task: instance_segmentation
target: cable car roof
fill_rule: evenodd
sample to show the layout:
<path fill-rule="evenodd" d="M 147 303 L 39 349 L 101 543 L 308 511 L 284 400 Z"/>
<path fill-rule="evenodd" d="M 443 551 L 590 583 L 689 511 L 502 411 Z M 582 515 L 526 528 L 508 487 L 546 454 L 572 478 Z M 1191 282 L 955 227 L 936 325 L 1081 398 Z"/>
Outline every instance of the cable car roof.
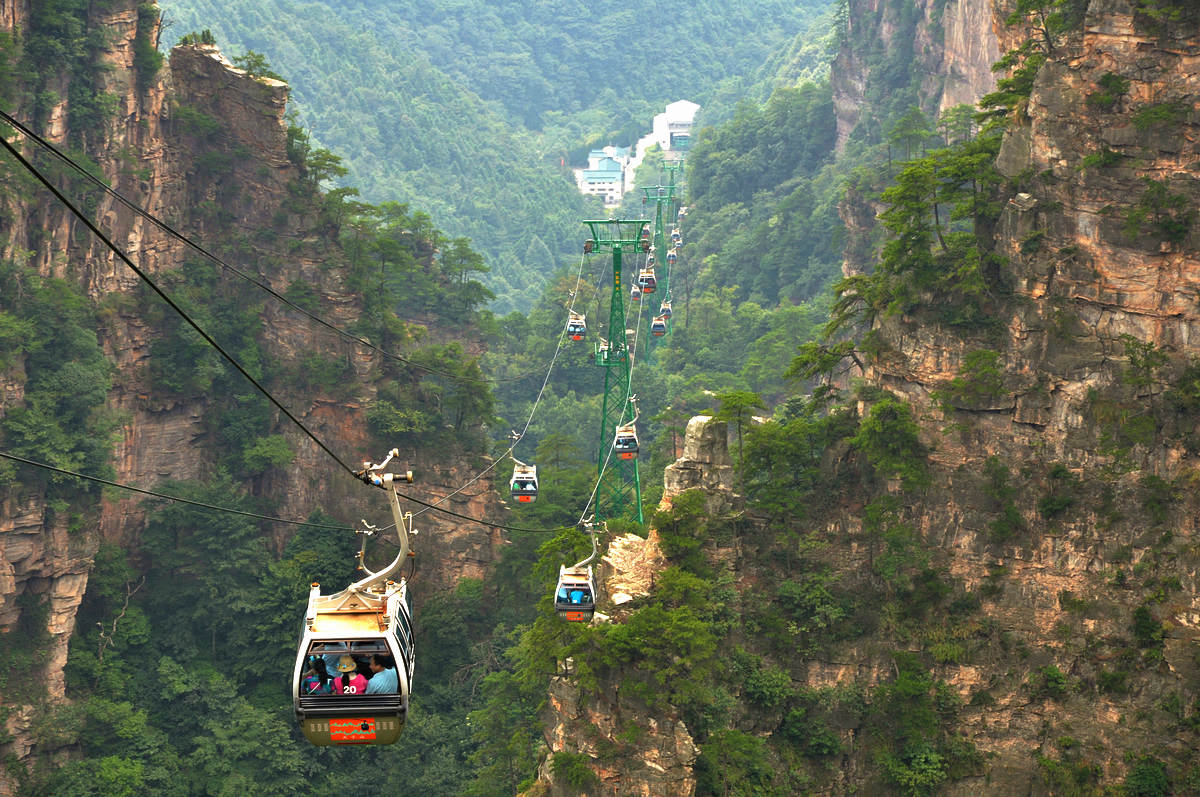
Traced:
<path fill-rule="evenodd" d="M 348 635 L 381 633 L 387 630 L 387 625 L 384 621 L 385 615 L 380 612 L 369 611 L 352 613 L 318 613 L 313 622 L 311 629 L 313 633 L 324 633 Z"/>

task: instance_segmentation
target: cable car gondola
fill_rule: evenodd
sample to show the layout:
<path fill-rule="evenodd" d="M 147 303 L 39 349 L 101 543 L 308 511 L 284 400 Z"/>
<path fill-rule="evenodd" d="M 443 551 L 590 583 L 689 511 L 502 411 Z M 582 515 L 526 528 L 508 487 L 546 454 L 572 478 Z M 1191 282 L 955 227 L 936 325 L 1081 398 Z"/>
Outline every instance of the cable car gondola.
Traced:
<path fill-rule="evenodd" d="M 373 472 L 364 477 L 387 490 L 401 549 L 387 569 L 371 574 L 336 594 L 322 595 L 316 582 L 311 587 L 303 632 L 295 662 L 292 684 L 294 711 L 304 735 L 313 745 L 382 745 L 397 742 L 405 724 L 415 662 L 411 611 L 408 604 L 406 581 L 390 579 L 408 559 L 411 515 L 401 513 L 394 485 L 395 478 L 411 481 L 411 472 L 402 476 Z M 325 669 L 329 679 L 305 678 L 306 672 Z M 393 450 L 382 464 L 363 471 L 380 471 L 397 452 Z M 332 676 L 345 674 L 340 682 Z"/>
<path fill-rule="evenodd" d="M 638 285 L 633 285 L 631 288 L 631 292 L 630 296 L 631 300 L 635 302 L 640 301 L 642 295 L 642 291 Z"/>
<path fill-rule="evenodd" d="M 665 335 L 667 331 L 667 324 L 666 317 L 662 315 L 654 317 L 651 324 L 651 332 L 656 337 L 661 337 Z"/>
<path fill-rule="evenodd" d="M 657 284 L 655 269 L 652 267 L 642 268 L 639 274 L 637 282 L 642 294 L 650 294 L 655 292 Z"/>
<path fill-rule="evenodd" d="M 639 449 L 634 420 L 617 427 L 614 443 L 614 450 L 620 459 L 627 460 L 636 459 Z"/>
<path fill-rule="evenodd" d="M 668 252 L 666 257 L 666 261 L 668 265 L 672 266 L 676 263 L 677 255 L 674 249 L 673 249 Z"/>
<path fill-rule="evenodd" d="M 590 565 L 568 567 L 561 564 L 555 592 L 555 610 L 559 617 L 570 622 L 589 622 L 593 617 L 595 609 L 595 585 Z"/>
<path fill-rule="evenodd" d="M 669 319 L 672 314 L 671 300 L 664 300 L 660 306 L 660 316 L 665 319 Z"/>
<path fill-rule="evenodd" d="M 586 324 L 585 315 L 571 311 L 569 315 L 567 326 L 567 333 L 571 340 L 576 341 L 582 340 L 586 334 Z"/>
<path fill-rule="evenodd" d="M 510 491 L 513 498 L 520 503 L 533 503 L 536 499 L 538 492 L 537 466 L 524 464 L 514 460 L 516 462 L 510 482 Z"/>

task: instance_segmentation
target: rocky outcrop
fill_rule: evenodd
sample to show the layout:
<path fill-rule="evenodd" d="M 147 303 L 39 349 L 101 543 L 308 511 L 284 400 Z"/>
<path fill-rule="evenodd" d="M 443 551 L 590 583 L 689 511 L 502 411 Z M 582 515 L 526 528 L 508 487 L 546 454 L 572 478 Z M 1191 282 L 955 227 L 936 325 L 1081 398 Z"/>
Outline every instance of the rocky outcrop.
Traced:
<path fill-rule="evenodd" d="M 837 118 L 837 150 L 842 152 L 849 136 L 862 119 L 869 86 L 881 83 L 883 71 L 892 70 L 886 79 L 896 81 L 895 69 L 911 68 L 921 109 L 934 116 L 957 104 L 973 104 L 996 85 L 991 68 L 1002 54 L 1001 23 L 996 6 L 1000 0 L 917 0 L 911 4 L 887 0 L 849 0 L 846 16 L 848 21 L 830 75 Z"/>
<path fill-rule="evenodd" d="M 586 755 L 596 782 L 582 790 L 555 772 L 552 755 L 539 768 L 539 781 L 546 787 L 541 793 L 553 797 L 576 797 L 581 793 L 598 797 L 602 795 L 652 797 L 675 797 L 692 793 L 696 785 L 691 768 L 699 751 L 679 716 L 648 710 L 643 702 L 623 696 L 618 689 L 584 698 L 572 678 L 573 665 L 569 660 L 565 665 L 565 674 L 552 678 L 545 716 L 547 727 L 546 737 L 552 751 Z M 621 740 L 636 739 L 636 744 Z"/>
<path fill-rule="evenodd" d="M 942 549 L 952 574 L 971 589 L 983 590 L 986 616 L 1032 651 L 1028 670 L 1052 665 L 1089 686 L 1060 701 L 1037 700 L 1019 684 L 1005 683 L 998 661 L 945 669 L 971 692 L 986 691 L 993 705 L 965 710 L 963 728 L 991 760 L 987 783 L 1005 793 L 1024 792 L 1041 781 L 1030 771 L 1029 750 L 1052 757 L 1060 755 L 1048 738 L 1066 728 L 1084 750 L 1096 750 L 1107 780 L 1117 780 L 1140 754 L 1179 759 L 1195 736 L 1167 730 L 1154 719 L 1156 701 L 1172 694 L 1189 705 L 1200 692 L 1195 652 L 1200 644 L 1200 585 L 1194 552 L 1199 528 L 1191 483 L 1200 466 L 1194 439 L 1196 420 L 1184 399 L 1166 400 L 1195 361 L 1200 320 L 1200 232 L 1195 223 L 1200 194 L 1195 165 L 1200 159 L 1200 32 L 1185 25 L 1159 31 L 1126 0 L 1092 0 L 1082 30 L 1051 55 L 1004 140 L 997 165 L 1020 189 L 1008 197 L 995 235 L 1013 281 L 1014 300 L 1006 305 L 1001 334 L 989 338 L 941 328 L 927 316 L 883 319 L 876 328 L 885 353 L 867 368 L 867 380 L 905 398 L 915 409 L 935 465 L 934 491 L 912 502 L 912 517 L 930 543 Z M 984 401 L 949 409 L 934 396 L 962 374 L 966 355 L 984 349 L 996 351 L 1004 385 Z M 1000 544 L 991 528 L 996 510 L 982 474 L 989 456 L 1011 471 L 1023 532 Z M 1144 662 L 1133 641 L 1135 610 L 1164 627 L 1162 648 Z M 1062 482 L 1071 484 L 1073 507 L 1058 514 L 1046 500 Z M 1148 492 L 1154 484 L 1169 485 L 1160 508 Z M 967 779 L 953 793 L 966 794 L 984 783 Z M 1120 687 L 1093 685 L 1120 673 Z M 1166 582 L 1173 587 L 1157 597 L 1153 585 Z"/>
<path fill-rule="evenodd" d="M 734 494 L 734 477 L 733 464 L 728 447 L 728 424 L 703 415 L 691 418 L 687 425 L 682 455 L 676 461 L 665 468 L 662 508 L 669 507 L 673 497 L 687 490 L 698 488 L 706 493 L 709 514 L 718 514 L 740 504 L 742 500 Z"/>
<path fill-rule="evenodd" d="M 550 683 L 549 700 L 543 714 L 545 736 L 550 753 L 539 769 L 538 784 L 527 793 L 565 797 L 581 794 L 580 788 L 554 772 L 553 753 L 585 755 L 596 782 L 582 791 L 589 795 L 664 797 L 691 794 L 696 786 L 692 767 L 699 751 L 677 711 L 648 707 L 644 701 L 622 694 L 619 683 L 605 682 L 599 691 L 582 689 L 576 679 L 574 663 L 568 659 Z M 688 422 L 681 458 L 666 468 L 664 494 L 659 509 L 669 508 L 671 499 L 687 489 L 701 488 L 714 512 L 726 511 L 743 500 L 733 493 L 733 470 L 728 448 L 728 423 L 697 415 Z M 621 622 L 638 600 L 652 593 L 655 575 L 667 565 L 653 527 L 645 539 L 631 534 L 612 540 L 599 568 L 602 607 L 605 599 L 616 609 L 611 619 L 598 613 L 596 622 Z"/>

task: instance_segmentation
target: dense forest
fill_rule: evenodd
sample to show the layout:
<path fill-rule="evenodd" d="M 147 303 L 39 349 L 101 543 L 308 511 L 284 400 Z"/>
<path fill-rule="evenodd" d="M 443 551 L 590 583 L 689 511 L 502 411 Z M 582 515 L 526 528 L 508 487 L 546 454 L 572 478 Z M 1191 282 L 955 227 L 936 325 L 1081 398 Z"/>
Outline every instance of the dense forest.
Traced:
<path fill-rule="evenodd" d="M 940 108 L 913 49 L 928 21 L 909 0 L 885 0 L 849 22 L 857 3 L 839 4 L 823 42 L 818 3 L 730 11 L 705 4 L 635 11 L 559 3 L 522 10 L 471 2 L 416 9 L 404 4 L 167 4 L 168 39 L 231 42 L 240 67 L 294 82 L 298 111 L 283 124 L 279 187 L 200 103 L 172 106 L 167 137 L 183 155 L 189 232 L 271 284 L 295 308 L 326 317 L 347 307 L 345 331 L 376 353 L 306 332 L 289 343 L 278 300 L 196 251 L 156 274 L 164 288 L 266 386 L 298 406 L 352 408 L 322 429 L 373 451 L 399 445 L 425 462 L 457 460 L 507 493 L 509 430 L 526 427 L 517 455 L 540 466 L 538 502 L 504 509 L 503 522 L 543 532 L 510 531 L 485 574 L 436 591 L 423 568 L 412 575 L 419 665 L 408 727 L 394 748 L 310 748 L 295 728 L 288 692 L 300 610 L 311 581 L 337 586 L 353 578 L 358 541 L 333 490 L 296 529 L 249 516 L 280 511 L 284 484 L 312 467 L 294 429 L 148 287 L 98 291 L 81 267 L 102 260 L 69 224 L 61 258 L 44 257 L 59 211 L 9 154 L 0 158 L 0 396 L 0 451 L 108 479 L 132 416 L 190 408 L 195 478 L 162 479 L 157 491 L 246 514 L 138 498 L 139 527 L 105 538 L 90 529 L 118 490 L 0 461 L 4 520 L 44 499 L 48 526 L 89 562 L 65 665 L 65 700 L 46 695 L 53 600 L 29 588 L 0 640 L 1 718 L 27 729 L 33 754 L 6 760 L 6 778 L 27 794 L 300 794 L 363 788 L 364 773 L 399 795 L 613 794 L 657 724 L 678 722 L 697 753 L 685 768 L 696 795 L 1013 793 L 1159 795 L 1199 793 L 1200 663 L 1188 618 L 1195 605 L 1196 358 L 1179 337 L 1091 315 L 1092 303 L 1116 317 L 1126 297 L 1088 287 L 1107 263 L 1084 263 L 1074 221 L 1054 216 L 1086 189 L 1111 197 L 1096 238 L 1126 259 L 1157 258 L 1188 276 L 1197 246 L 1196 185 L 1174 167 L 1176 126 L 1195 123 L 1193 88 L 1138 95 L 1108 59 L 1082 79 L 1061 64 L 1083 52 L 1085 0 L 1022 0 L 1001 17 L 1011 44 L 979 105 Z M 634 135 L 663 102 L 683 95 L 707 105 L 680 178 L 686 211 L 665 220 L 682 238 L 670 276 L 674 310 L 666 337 L 647 336 L 658 297 L 630 304 L 645 524 L 610 516 L 602 546 L 625 533 L 650 538 L 663 557 L 649 590 L 596 624 L 562 623 L 549 598 L 558 567 L 592 550 L 576 524 L 595 487 L 602 376 L 588 341 L 563 340 L 567 304 L 587 313 L 591 337 L 604 336 L 612 274 L 606 253 L 581 254 L 583 216 L 591 213 L 557 166 L 603 136 Z M 28 29 L 0 37 L 0 106 L 44 129 L 67 107 L 64 145 L 84 168 L 128 189 L 150 176 L 104 151 L 119 103 L 100 61 L 110 36 L 84 0 L 56 0 L 33 9 Z M 731 463 L 728 489 L 663 495 L 664 469 L 678 458 L 689 418 L 710 415 Z M 1074 91 L 1091 128 L 1125 131 L 1040 172 L 1013 154 Z M 1124 20 L 1145 41 L 1175 53 L 1198 39 L 1196 10 L 1180 0 L 1136 0 Z M 839 135 L 838 81 L 823 65 L 853 49 L 869 78 L 855 123 Z M 159 11 L 137 3 L 133 96 L 147 97 L 166 62 L 148 43 Z M 103 190 L 42 152 L 34 160 L 88 211 L 107 206 Z M 565 720 L 550 691 L 589 709 L 626 711 L 552 742 L 546 729 Z M 118 368 L 134 334 L 144 334 L 144 357 Z M 633 34 L 662 21 L 670 47 Z M 653 158 L 638 176 L 649 187 L 667 179 Z M 1047 100 L 1040 73 L 1072 86 Z M 618 214 L 654 216 L 632 196 Z"/>
<path fill-rule="evenodd" d="M 600 213 L 577 193 L 568 167 L 584 165 L 589 147 L 612 143 L 628 146 L 649 131 L 652 119 L 668 102 L 690 98 L 719 119 L 723 103 L 770 91 L 771 85 L 821 73 L 825 68 L 828 0 L 745 4 L 673 3 L 629 7 L 568 2 L 527 5 L 475 3 L 242 3 L 205 0 L 174 0 L 162 4 L 165 20 L 164 45 L 190 30 L 210 29 L 231 55 L 259 52 L 290 82 L 299 119 L 317 143 L 342 157 L 349 172 L 346 181 L 370 201 L 397 200 L 423 208 L 443 230 L 470 238 L 491 271 L 484 281 L 496 295 L 495 310 L 529 309 L 552 272 L 576 253 L 580 218 Z"/>

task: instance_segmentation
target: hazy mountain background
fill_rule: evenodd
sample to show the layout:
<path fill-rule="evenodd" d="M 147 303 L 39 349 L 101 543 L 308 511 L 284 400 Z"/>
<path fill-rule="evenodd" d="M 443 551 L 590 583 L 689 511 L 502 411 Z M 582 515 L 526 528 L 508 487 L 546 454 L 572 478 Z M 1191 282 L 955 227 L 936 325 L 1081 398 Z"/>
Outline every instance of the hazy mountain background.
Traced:
<path fill-rule="evenodd" d="M 291 85 L 300 123 L 309 129 L 315 143 L 343 157 L 350 170 L 344 184 L 356 186 L 367 201 L 399 200 L 427 212 L 447 234 L 469 236 L 492 270 L 487 278 L 500 312 L 531 306 L 553 267 L 577 256 L 581 218 L 600 211 L 576 192 L 569 167 L 580 164 L 590 145 L 634 142 L 668 102 L 685 98 L 701 104 L 705 122 L 728 117 L 741 98 L 764 99 L 772 87 L 826 72 L 830 0 L 719 3 L 670 1 L 644 4 L 561 2 L 538 3 L 434 2 L 316 2 L 208 0 L 169 0 L 161 4 L 167 24 L 161 43 L 166 49 L 187 32 L 209 27 L 228 56 L 258 51 Z"/>

